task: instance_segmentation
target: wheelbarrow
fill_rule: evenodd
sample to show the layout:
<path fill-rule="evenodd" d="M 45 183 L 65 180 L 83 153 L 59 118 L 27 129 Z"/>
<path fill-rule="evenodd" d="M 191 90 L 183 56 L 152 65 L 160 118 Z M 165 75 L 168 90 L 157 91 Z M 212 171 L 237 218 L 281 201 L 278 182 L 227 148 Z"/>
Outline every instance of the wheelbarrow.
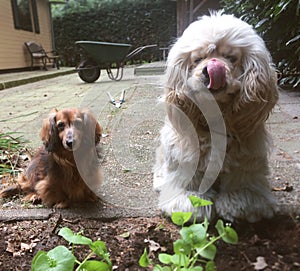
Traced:
<path fill-rule="evenodd" d="M 105 69 L 107 71 L 108 77 L 112 80 L 118 81 L 122 79 L 123 75 L 123 69 L 126 62 L 136 55 L 142 51 L 147 48 L 155 47 L 157 45 L 148 45 L 139 47 L 129 53 L 129 51 L 132 45 L 131 44 L 113 43 L 106 42 L 86 41 L 78 41 L 74 43 L 79 46 L 83 49 L 84 53 L 84 57 L 80 63 L 76 68 L 79 76 L 84 82 L 91 83 L 95 82 L 100 76 L 101 69 Z"/>

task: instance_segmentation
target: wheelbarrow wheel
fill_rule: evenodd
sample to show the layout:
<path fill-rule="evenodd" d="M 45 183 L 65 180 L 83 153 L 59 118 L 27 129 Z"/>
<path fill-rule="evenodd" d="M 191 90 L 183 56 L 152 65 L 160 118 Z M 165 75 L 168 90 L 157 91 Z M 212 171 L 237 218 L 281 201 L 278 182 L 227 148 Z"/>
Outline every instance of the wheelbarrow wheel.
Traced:
<path fill-rule="evenodd" d="M 100 76 L 101 71 L 99 67 L 96 67 L 96 64 L 93 62 L 89 60 L 87 60 L 80 64 L 80 69 L 78 70 L 78 74 L 79 76 L 84 82 L 91 83 L 95 82 Z"/>

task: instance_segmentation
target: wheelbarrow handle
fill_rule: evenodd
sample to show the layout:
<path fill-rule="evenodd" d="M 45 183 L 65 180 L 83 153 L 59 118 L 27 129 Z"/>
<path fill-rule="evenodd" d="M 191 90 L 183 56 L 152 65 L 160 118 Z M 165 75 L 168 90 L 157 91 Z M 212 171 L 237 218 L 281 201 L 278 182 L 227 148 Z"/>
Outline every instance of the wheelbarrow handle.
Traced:
<path fill-rule="evenodd" d="M 125 61 L 129 60 L 130 59 L 141 52 L 142 51 L 147 48 L 150 48 L 158 46 L 155 44 L 151 44 L 153 45 L 147 45 L 139 47 L 135 49 L 126 56 Z"/>

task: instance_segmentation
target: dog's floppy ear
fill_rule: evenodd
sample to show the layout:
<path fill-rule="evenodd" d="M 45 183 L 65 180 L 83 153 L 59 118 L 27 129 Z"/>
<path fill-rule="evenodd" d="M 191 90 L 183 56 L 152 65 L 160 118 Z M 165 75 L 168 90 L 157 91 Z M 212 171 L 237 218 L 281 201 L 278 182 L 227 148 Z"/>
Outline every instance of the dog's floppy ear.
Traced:
<path fill-rule="evenodd" d="M 244 71 L 243 77 L 241 83 L 242 87 L 234 102 L 232 114 L 235 116 L 230 117 L 234 129 L 242 136 L 249 134 L 255 131 L 258 126 L 268 118 L 269 114 L 276 103 L 278 99 L 278 92 L 276 71 L 272 64 L 270 56 L 262 41 L 261 42 L 253 53 L 250 52 L 246 53 L 243 65 Z"/>
<path fill-rule="evenodd" d="M 102 133 L 102 128 L 91 112 L 87 111 L 83 111 L 84 131 L 84 142 L 94 146 L 98 144 L 100 141 L 100 140 Z"/>
<path fill-rule="evenodd" d="M 256 101 L 257 102 L 272 102 L 274 106 L 274 101 L 276 102 L 278 97 L 277 88 L 277 81 L 275 69 L 271 61 L 271 58 L 267 50 L 263 48 L 252 54 L 251 53 L 245 54 L 245 57 L 243 65 L 244 71 L 244 75 L 242 81 L 242 90 L 240 94 L 240 102 L 245 103 Z"/>
<path fill-rule="evenodd" d="M 178 93 L 180 93 L 187 85 L 187 81 L 189 72 L 190 60 L 189 53 L 176 54 L 176 48 L 172 48 L 169 55 L 167 62 L 166 75 L 166 82 L 164 83 L 166 88 L 167 92 L 174 90 Z"/>
<path fill-rule="evenodd" d="M 58 149 L 61 143 L 59 138 L 58 135 L 58 131 L 56 125 L 56 114 L 59 110 L 55 109 L 49 114 L 48 118 L 44 119 L 42 128 L 40 134 L 42 140 L 45 147 L 48 152 L 53 152 Z"/>

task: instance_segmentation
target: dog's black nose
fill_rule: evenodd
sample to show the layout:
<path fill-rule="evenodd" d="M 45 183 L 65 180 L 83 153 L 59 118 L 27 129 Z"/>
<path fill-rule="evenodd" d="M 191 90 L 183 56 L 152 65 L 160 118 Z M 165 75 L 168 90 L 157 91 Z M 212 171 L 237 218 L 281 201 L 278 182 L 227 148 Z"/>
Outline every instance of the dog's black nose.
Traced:
<path fill-rule="evenodd" d="M 67 139 L 66 144 L 69 148 L 72 148 L 73 144 L 73 140 L 68 140 Z"/>
<path fill-rule="evenodd" d="M 202 80 L 205 86 L 209 85 L 210 81 L 210 79 L 207 67 L 206 65 L 202 70 Z"/>
<path fill-rule="evenodd" d="M 207 71 L 207 66 L 205 66 L 202 71 L 202 74 L 207 77 L 209 77 L 208 70 Z"/>

